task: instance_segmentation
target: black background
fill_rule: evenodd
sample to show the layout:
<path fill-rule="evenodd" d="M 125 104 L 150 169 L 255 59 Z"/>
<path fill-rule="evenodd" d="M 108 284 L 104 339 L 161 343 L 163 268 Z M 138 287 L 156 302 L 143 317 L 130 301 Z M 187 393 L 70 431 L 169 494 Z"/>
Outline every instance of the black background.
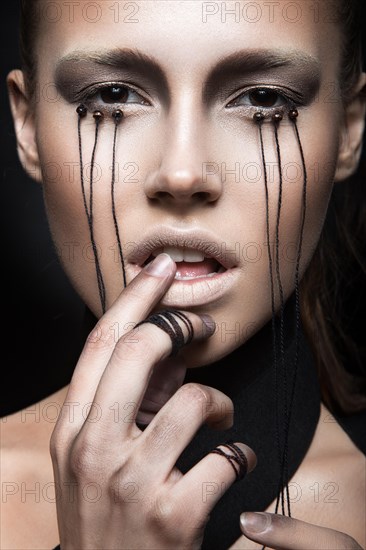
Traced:
<path fill-rule="evenodd" d="M 1 312 L 2 322 L 2 378 L 0 416 L 13 412 L 38 401 L 68 383 L 80 350 L 84 307 L 61 269 L 50 238 L 43 204 L 41 187 L 24 173 L 17 158 L 14 133 L 9 107 L 5 83 L 6 74 L 12 69 L 20 66 L 18 51 L 18 2 L 13 0 L 3 3 L 0 21 L 2 42 L 1 51 L 1 170 L 2 174 L 1 205 L 1 229 L 2 291 L 3 295 Z M 364 344 L 365 293 L 364 278 L 359 278 L 350 297 L 358 307 L 357 317 L 354 321 L 354 330 L 359 339 L 360 345 Z"/>

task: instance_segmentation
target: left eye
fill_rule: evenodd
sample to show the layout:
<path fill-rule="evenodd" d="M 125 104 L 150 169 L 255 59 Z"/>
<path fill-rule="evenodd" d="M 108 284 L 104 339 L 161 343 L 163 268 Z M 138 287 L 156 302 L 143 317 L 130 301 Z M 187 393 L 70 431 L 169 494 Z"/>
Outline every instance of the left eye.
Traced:
<path fill-rule="evenodd" d="M 101 101 L 107 104 L 122 103 L 137 103 L 145 105 L 150 104 L 144 98 L 133 89 L 125 86 L 116 85 L 113 85 L 100 89 L 96 95 L 100 96 Z"/>
<path fill-rule="evenodd" d="M 275 90 L 267 88 L 257 88 L 245 92 L 235 99 L 231 101 L 228 105 L 228 107 L 237 106 L 251 106 L 264 108 L 268 108 L 268 109 L 285 105 L 286 103 L 286 98 L 284 97 Z"/>

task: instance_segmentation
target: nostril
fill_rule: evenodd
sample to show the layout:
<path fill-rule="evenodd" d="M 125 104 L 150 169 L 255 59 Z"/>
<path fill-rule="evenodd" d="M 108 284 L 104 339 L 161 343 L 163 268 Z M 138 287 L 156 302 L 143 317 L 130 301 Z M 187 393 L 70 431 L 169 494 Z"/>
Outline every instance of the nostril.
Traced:
<path fill-rule="evenodd" d="M 170 197 L 173 198 L 173 195 L 168 192 L 164 191 L 158 191 L 154 193 L 154 199 L 161 199 Z"/>

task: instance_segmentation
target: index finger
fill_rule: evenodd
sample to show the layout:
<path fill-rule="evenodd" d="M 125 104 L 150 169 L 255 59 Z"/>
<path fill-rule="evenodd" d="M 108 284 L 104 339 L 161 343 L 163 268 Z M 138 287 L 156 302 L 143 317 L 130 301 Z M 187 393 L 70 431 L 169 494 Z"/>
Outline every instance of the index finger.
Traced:
<path fill-rule="evenodd" d="M 72 377 L 64 403 L 64 413 L 68 413 L 67 403 L 78 404 L 74 408 L 73 423 L 77 430 L 85 419 L 82 414 L 85 405 L 93 402 L 95 393 L 102 375 L 111 356 L 118 340 L 133 328 L 136 323 L 144 319 L 164 295 L 173 281 L 177 266 L 168 254 L 162 253 L 146 266 L 129 284 L 121 293 L 116 301 L 100 319 L 89 335 L 83 349 Z M 61 411 L 60 418 L 62 417 L 63 411 Z"/>

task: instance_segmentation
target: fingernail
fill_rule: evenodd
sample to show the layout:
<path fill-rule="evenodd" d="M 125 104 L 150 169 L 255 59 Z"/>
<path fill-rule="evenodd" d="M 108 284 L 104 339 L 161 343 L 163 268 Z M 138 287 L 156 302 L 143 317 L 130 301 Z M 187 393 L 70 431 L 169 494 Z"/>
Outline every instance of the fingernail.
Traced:
<path fill-rule="evenodd" d="M 214 333 L 216 329 L 216 325 L 212 317 L 207 314 L 201 314 L 199 315 L 203 322 L 204 337 L 205 336 L 210 336 Z"/>
<path fill-rule="evenodd" d="M 164 277 L 168 275 L 172 272 L 173 266 L 173 262 L 170 256 L 165 253 L 160 253 L 157 257 L 144 267 L 144 271 L 149 274 L 158 277 Z"/>
<path fill-rule="evenodd" d="M 250 532 L 259 534 L 265 532 L 270 527 L 271 523 L 271 515 L 266 513 L 258 512 L 246 512 L 240 515 L 240 520 L 241 524 L 244 530 Z"/>

